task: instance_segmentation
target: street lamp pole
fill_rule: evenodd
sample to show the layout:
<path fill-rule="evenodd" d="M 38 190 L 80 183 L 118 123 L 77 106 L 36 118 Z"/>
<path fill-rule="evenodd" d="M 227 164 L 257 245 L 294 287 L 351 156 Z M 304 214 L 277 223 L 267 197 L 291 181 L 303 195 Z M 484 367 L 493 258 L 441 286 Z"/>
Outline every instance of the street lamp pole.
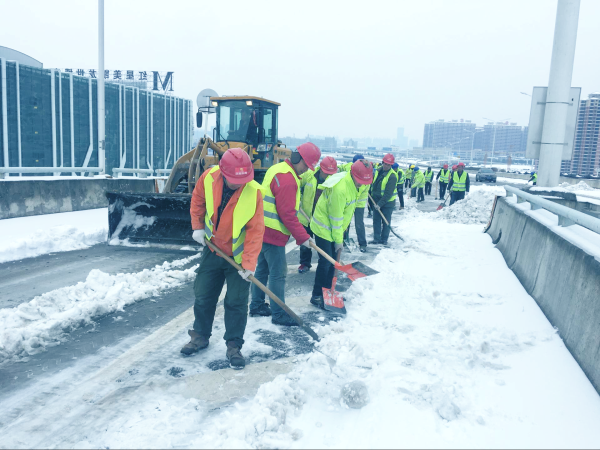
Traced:
<path fill-rule="evenodd" d="M 100 174 L 105 174 L 105 96 L 104 67 L 104 0 L 98 0 L 98 67 L 97 90 L 98 130 L 98 165 L 101 170 Z M 73 161 L 71 165 L 75 165 Z"/>

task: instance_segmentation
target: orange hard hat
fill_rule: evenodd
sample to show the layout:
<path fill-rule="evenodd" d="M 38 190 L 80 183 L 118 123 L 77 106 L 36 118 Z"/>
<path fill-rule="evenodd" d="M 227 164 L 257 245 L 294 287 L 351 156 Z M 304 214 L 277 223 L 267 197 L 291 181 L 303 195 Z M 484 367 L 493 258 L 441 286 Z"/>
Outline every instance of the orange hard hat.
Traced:
<path fill-rule="evenodd" d="M 319 161 L 321 156 L 321 151 L 314 143 L 308 142 L 297 147 L 297 151 L 310 169 L 314 170 Z"/>
<path fill-rule="evenodd" d="M 373 167 L 372 163 L 365 160 L 358 160 L 352 164 L 351 169 L 351 173 L 354 180 L 358 183 L 362 185 L 367 185 L 372 183 L 373 179 Z"/>
<path fill-rule="evenodd" d="M 244 184 L 254 180 L 254 170 L 252 162 L 248 154 L 240 148 L 233 148 L 226 151 L 219 161 L 219 167 L 224 177 L 233 184 Z"/>
<path fill-rule="evenodd" d="M 336 160 L 332 157 L 328 156 L 324 158 L 323 159 L 320 164 L 320 168 L 322 172 L 328 175 L 331 175 L 337 173 L 338 169 Z"/>
<path fill-rule="evenodd" d="M 383 158 L 383 163 L 387 164 L 392 165 L 394 164 L 395 160 L 394 156 L 390 153 L 387 153 Z"/>

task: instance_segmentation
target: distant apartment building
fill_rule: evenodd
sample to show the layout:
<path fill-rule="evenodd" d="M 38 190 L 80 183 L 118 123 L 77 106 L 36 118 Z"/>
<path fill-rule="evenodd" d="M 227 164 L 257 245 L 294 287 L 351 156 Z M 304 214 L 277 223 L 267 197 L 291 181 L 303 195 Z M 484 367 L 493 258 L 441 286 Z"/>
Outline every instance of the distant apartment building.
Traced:
<path fill-rule="evenodd" d="M 399 147 L 403 149 L 408 148 L 409 144 L 409 137 L 404 135 L 404 128 L 402 127 L 398 127 L 397 130 L 397 134 L 396 138 L 393 143 L 394 145 Z"/>
<path fill-rule="evenodd" d="M 600 93 L 593 93 L 589 95 L 587 100 L 581 100 L 577 119 L 577 123 L 573 153 L 571 161 L 562 161 L 561 173 L 573 173 L 584 176 L 600 174 L 600 143 L 599 139 L 600 125 Z"/>
<path fill-rule="evenodd" d="M 501 122 L 490 122 L 483 126 L 483 132 L 475 147 L 481 149 L 484 153 L 493 154 L 497 156 L 506 155 L 520 156 L 525 154 L 528 127 L 524 127 L 520 126 L 515 123 Z"/>
<path fill-rule="evenodd" d="M 463 152 L 470 151 L 472 147 L 471 145 L 474 133 L 477 125 L 469 120 L 460 120 L 444 121 L 443 119 L 425 124 L 422 149 L 431 149 L 442 148 L 451 149 L 456 152 Z"/>

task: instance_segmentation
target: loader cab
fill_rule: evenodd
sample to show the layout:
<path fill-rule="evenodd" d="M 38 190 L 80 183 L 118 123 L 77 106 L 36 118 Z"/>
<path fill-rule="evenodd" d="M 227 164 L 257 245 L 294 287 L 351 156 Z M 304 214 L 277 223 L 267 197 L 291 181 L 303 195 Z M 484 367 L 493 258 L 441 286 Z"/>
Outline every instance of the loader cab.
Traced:
<path fill-rule="evenodd" d="M 211 97 L 211 104 L 216 110 L 216 126 L 213 137 L 213 141 L 231 143 L 236 142 L 248 144 L 252 149 L 254 153 L 269 152 L 277 143 L 278 108 L 281 104 L 260 98 L 248 96 L 234 96 L 230 97 Z"/>

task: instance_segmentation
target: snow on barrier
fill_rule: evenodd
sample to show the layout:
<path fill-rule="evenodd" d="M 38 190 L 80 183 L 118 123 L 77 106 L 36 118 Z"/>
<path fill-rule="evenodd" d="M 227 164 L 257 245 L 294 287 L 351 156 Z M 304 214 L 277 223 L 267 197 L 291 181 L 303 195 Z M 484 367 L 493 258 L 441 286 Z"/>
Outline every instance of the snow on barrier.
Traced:
<path fill-rule="evenodd" d="M 142 193 L 155 192 L 155 179 L 115 179 L 97 178 L 95 179 L 17 180 L 0 181 L 0 219 L 85 210 L 105 207 L 109 204 L 105 194 L 108 191 L 133 192 Z"/>
<path fill-rule="evenodd" d="M 599 239 L 598 234 L 575 225 L 572 230 L 558 226 L 559 219 L 548 211 L 540 210 L 542 202 L 549 202 L 543 199 L 534 200 L 533 211 L 525 208 L 523 203 L 517 204 L 513 198 L 498 198 L 489 232 L 508 265 L 528 292 L 536 301 L 548 319 L 558 331 L 565 344 L 596 389 L 600 393 L 600 293 L 600 257 L 594 244 L 585 245 L 591 239 Z M 598 220 L 572 210 L 576 214 L 581 214 L 585 220 Z"/>

